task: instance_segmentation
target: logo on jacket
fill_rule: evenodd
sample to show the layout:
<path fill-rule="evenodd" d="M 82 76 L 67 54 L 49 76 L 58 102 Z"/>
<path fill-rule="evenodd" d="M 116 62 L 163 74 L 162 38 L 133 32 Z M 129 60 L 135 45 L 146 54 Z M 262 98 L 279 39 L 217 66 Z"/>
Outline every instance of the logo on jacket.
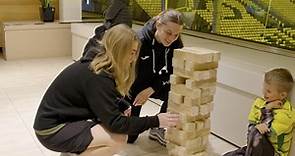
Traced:
<path fill-rule="evenodd" d="M 145 60 L 149 58 L 151 56 L 145 56 L 143 57 L 139 57 L 143 60 Z"/>
<path fill-rule="evenodd" d="M 165 86 L 165 85 L 169 85 L 171 83 L 168 81 L 162 81 L 162 85 Z"/>

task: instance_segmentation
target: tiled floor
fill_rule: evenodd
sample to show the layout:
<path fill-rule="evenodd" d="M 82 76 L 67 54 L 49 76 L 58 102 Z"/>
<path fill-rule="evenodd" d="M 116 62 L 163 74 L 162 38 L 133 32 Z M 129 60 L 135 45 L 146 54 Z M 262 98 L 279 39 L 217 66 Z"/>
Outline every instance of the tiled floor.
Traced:
<path fill-rule="evenodd" d="M 58 156 L 58 153 L 45 149 L 37 140 L 33 132 L 32 126 L 37 107 L 44 91 L 53 79 L 64 67 L 72 62 L 71 57 L 60 57 L 56 58 L 9 61 L 5 61 L 0 58 L 0 139 L 0 156 Z M 135 145 L 127 145 L 125 152 L 129 156 L 163 156 L 167 155 L 167 150 L 155 142 L 148 139 L 147 132 L 144 132 Z M 209 149 L 212 156 L 221 154 L 229 150 L 235 149 L 234 147 L 212 135 L 210 137 L 210 145 Z M 144 105 L 142 115 L 151 114 L 155 114 L 158 110 L 159 106 L 152 103 Z"/>

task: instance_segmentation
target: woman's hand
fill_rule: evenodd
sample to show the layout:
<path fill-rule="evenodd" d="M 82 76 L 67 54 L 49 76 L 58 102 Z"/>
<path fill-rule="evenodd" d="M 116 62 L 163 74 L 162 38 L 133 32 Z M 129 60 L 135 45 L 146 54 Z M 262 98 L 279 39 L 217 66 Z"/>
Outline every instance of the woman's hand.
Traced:
<path fill-rule="evenodd" d="M 159 119 L 159 126 L 160 128 L 164 128 L 175 127 L 178 122 L 180 117 L 179 114 L 171 113 L 161 113 L 157 115 Z"/>
<path fill-rule="evenodd" d="M 133 103 L 134 106 L 138 106 L 143 105 L 154 92 L 155 92 L 152 87 L 149 87 L 145 89 L 140 92 L 136 97 Z"/>
<path fill-rule="evenodd" d="M 131 107 L 130 107 L 124 111 L 124 115 L 129 117 L 130 115 L 131 117 Z"/>

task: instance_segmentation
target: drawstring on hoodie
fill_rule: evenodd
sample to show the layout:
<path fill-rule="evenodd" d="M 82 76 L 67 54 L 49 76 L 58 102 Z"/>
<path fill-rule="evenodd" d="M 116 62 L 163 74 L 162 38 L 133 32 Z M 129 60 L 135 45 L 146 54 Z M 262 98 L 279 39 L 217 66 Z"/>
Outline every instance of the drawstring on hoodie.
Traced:
<path fill-rule="evenodd" d="M 166 73 L 168 73 L 167 65 L 168 66 L 167 56 L 170 49 L 171 48 L 166 48 L 165 51 L 165 65 L 159 72 L 159 74 L 162 74 L 162 70 L 165 70 Z M 154 47 L 155 43 L 155 39 L 154 38 L 152 42 L 152 46 L 153 60 L 153 73 L 156 73 L 155 66 L 155 52 Z"/>
<path fill-rule="evenodd" d="M 155 66 L 155 53 L 154 49 L 155 39 L 153 39 L 152 44 L 153 60 L 153 73 L 156 73 Z"/>

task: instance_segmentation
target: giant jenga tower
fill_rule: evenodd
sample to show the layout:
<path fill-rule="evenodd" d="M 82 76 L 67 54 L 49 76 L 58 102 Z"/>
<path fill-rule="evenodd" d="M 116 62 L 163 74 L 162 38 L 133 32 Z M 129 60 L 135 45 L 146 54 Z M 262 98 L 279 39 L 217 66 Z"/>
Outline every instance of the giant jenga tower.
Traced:
<path fill-rule="evenodd" d="M 207 149 L 210 130 L 210 113 L 213 108 L 213 98 L 215 93 L 217 68 L 220 57 L 220 52 L 194 47 L 187 47 L 175 50 L 173 60 L 173 74 L 170 78 L 171 86 L 171 90 L 169 93 L 168 112 L 175 112 L 180 114 L 180 122 L 176 127 L 167 129 L 166 138 L 168 141 L 167 147 L 169 156 L 205 156 L 209 155 Z"/>

